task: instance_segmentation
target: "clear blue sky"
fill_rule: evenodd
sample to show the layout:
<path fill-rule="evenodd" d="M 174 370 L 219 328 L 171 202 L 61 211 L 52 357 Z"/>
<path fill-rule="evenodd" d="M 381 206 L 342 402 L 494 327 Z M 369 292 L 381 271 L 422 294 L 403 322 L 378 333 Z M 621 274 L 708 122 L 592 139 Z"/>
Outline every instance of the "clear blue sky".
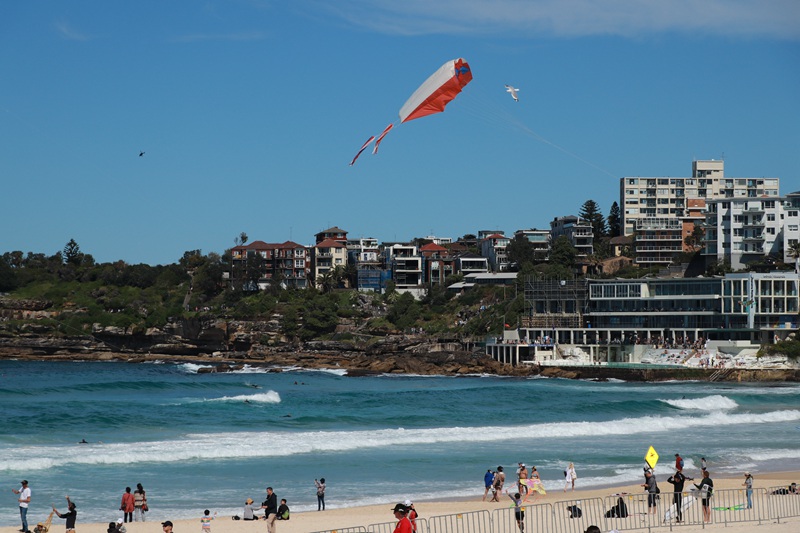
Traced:
<path fill-rule="evenodd" d="M 303 0 L 113 1 L 9 0 L 0 2 L 0 253 L 15 250 L 56 253 L 72 238 L 98 261 L 160 264 L 176 262 L 187 249 L 222 253 L 242 230 L 254 241 L 312 243 L 315 232 L 336 225 L 357 236 L 399 241 L 432 234 L 454 238 L 483 229 L 548 228 L 553 217 L 576 213 L 587 198 L 598 202 L 604 215 L 618 198 L 620 176 L 689 176 L 693 159 L 725 158 L 727 176 L 780 178 L 782 195 L 800 188 L 800 4 L 795 0 L 590 1 L 586 0 Z M 397 111 L 418 85 L 447 60 L 461 57 L 471 63 L 474 79 L 444 113 L 402 124 L 386 137 L 377 156 L 366 151 L 352 168 L 347 165 L 363 142 L 397 119 Z M 519 104 L 505 92 L 504 83 L 521 88 Z"/>

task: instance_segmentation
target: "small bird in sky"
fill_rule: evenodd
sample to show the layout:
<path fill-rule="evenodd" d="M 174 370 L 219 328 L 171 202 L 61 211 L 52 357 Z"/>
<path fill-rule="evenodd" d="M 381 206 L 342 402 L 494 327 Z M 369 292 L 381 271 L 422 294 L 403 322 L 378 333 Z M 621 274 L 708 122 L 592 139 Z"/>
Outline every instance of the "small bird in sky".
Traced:
<path fill-rule="evenodd" d="M 145 153 L 145 151 L 140 151 L 139 156 L 140 157 L 142 157 Z"/>
<path fill-rule="evenodd" d="M 514 100 L 518 102 L 519 100 L 517 93 L 518 93 L 519 89 L 509 85 L 505 85 L 507 92 L 509 92 Z"/>

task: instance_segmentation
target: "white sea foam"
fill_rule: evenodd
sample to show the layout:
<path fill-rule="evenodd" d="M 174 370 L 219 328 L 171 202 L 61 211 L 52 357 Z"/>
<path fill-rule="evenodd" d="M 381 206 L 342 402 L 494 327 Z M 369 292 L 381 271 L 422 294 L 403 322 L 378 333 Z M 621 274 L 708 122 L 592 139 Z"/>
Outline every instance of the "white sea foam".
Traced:
<path fill-rule="evenodd" d="M 204 368 L 211 368 L 211 365 L 201 365 L 193 363 L 184 363 L 177 366 L 186 373 L 195 374 L 197 373 L 199 369 Z"/>
<path fill-rule="evenodd" d="M 779 459 L 800 459 L 800 448 L 796 448 L 794 449 L 784 449 L 766 450 L 760 449 L 746 450 L 739 452 L 742 456 L 747 457 L 755 461 L 771 461 Z"/>
<path fill-rule="evenodd" d="M 255 403 L 280 403 L 281 399 L 279 393 L 271 390 L 267 392 L 246 395 L 224 396 L 219 398 L 207 399 L 203 401 L 220 402 L 218 401 L 227 402 L 227 401 L 240 402 L 245 401 Z"/>
<path fill-rule="evenodd" d="M 496 443 L 499 436 L 506 435 L 515 439 L 530 440 L 648 434 L 661 432 L 686 431 L 696 428 L 750 426 L 766 423 L 800 422 L 800 410 L 784 410 L 756 414 L 731 414 L 724 411 L 715 411 L 697 417 L 683 416 L 666 417 L 650 416 L 601 422 L 566 422 L 499 427 L 495 426 L 412 429 L 396 428 L 356 431 L 275 431 L 185 435 L 176 446 L 176 440 L 132 443 L 114 443 L 85 446 L 29 446 L 0 450 L 0 462 L 7 470 L 24 472 L 45 469 L 64 464 L 129 464 L 133 461 L 144 463 L 167 463 L 198 459 L 233 459 L 245 457 L 282 456 L 328 452 L 347 452 L 362 449 L 376 449 L 397 446 L 421 446 L 445 443 Z"/>
<path fill-rule="evenodd" d="M 715 411 L 736 409 L 738 405 L 735 401 L 721 395 L 713 395 L 699 398 L 683 399 L 665 399 L 660 401 L 681 409 L 690 410 Z"/>

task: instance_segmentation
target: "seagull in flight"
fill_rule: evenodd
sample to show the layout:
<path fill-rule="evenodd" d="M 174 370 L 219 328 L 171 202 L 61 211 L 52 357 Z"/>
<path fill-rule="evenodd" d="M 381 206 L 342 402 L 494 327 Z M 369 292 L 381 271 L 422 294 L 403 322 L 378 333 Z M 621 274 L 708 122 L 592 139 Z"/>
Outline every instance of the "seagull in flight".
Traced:
<path fill-rule="evenodd" d="M 140 151 L 139 156 L 140 157 L 142 157 L 145 153 L 145 151 Z"/>
<path fill-rule="evenodd" d="M 518 93 L 519 89 L 509 85 L 505 85 L 506 89 L 506 91 L 510 93 L 513 99 L 517 102 L 519 101 Z"/>

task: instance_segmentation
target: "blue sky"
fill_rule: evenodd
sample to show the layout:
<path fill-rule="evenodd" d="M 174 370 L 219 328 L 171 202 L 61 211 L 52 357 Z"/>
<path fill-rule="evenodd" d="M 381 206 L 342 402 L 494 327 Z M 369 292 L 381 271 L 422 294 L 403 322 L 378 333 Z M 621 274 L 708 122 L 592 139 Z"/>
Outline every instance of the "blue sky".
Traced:
<path fill-rule="evenodd" d="M 553 217 L 577 213 L 584 200 L 595 199 L 605 215 L 619 196 L 620 176 L 689 176 L 693 159 L 725 159 L 727 176 L 781 178 L 781 193 L 800 190 L 800 3 L 793 0 L 607 0 L 403 0 L 346 0 L 110 1 L 10 0 L 0 3 L 0 178 L 1 182 L 0 253 L 15 250 L 56 253 L 72 238 L 98 261 L 161 264 L 178 261 L 184 251 L 223 252 L 243 230 L 254 241 L 312 243 L 314 233 L 336 224 L 354 236 L 400 241 L 432 234 L 454 238 L 483 229 L 548 228 Z M 385 139 L 377 156 L 366 151 L 352 168 L 347 165 L 363 142 L 397 119 L 397 112 L 416 87 L 447 60 L 461 57 L 469 62 L 475 79 L 443 113 L 400 124 Z M 521 88 L 518 104 L 504 91 L 505 83 Z"/>

